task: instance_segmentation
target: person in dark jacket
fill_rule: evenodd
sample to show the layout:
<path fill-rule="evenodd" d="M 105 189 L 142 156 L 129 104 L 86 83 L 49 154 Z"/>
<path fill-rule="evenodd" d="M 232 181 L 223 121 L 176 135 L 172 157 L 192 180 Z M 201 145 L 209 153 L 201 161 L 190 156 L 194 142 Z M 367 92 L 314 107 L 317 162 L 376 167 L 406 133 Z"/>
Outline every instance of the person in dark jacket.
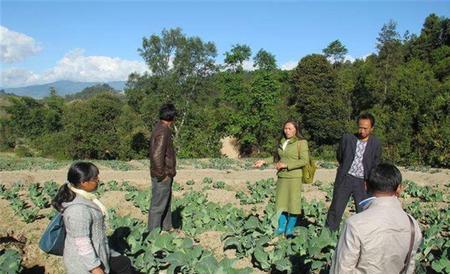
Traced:
<path fill-rule="evenodd" d="M 148 218 L 148 228 L 150 231 L 156 228 L 160 228 L 163 230 L 169 231 L 173 229 L 172 224 L 171 206 L 172 188 L 173 179 L 176 174 L 176 157 L 172 139 L 172 134 L 171 127 L 175 120 L 177 113 L 175 106 L 172 104 L 165 104 L 160 108 L 159 115 L 160 121 L 154 126 L 150 140 L 150 149 L 149 153 L 150 161 L 150 172 L 152 184 L 152 194 Z"/>
<path fill-rule="evenodd" d="M 354 200 L 357 212 L 361 212 L 362 208 L 359 203 L 367 198 L 365 184 L 372 168 L 376 166 L 380 163 L 382 151 L 382 147 L 380 142 L 376 137 L 372 135 L 375 124 L 375 120 L 374 116 L 368 113 L 364 113 L 359 116 L 357 120 L 358 130 L 358 134 L 345 134 L 341 139 L 337 152 L 337 160 L 339 164 L 335 180 L 332 201 L 327 216 L 326 227 L 335 232 L 338 228 L 350 196 L 353 195 Z"/>

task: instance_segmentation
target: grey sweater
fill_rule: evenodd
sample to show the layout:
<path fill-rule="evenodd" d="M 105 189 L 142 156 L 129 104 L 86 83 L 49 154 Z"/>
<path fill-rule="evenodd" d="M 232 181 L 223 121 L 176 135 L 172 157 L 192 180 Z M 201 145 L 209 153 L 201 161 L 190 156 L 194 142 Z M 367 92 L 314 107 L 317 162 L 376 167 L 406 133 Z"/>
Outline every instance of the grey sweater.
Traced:
<path fill-rule="evenodd" d="M 71 202 L 61 204 L 65 209 L 63 213 L 66 231 L 66 235 L 63 259 L 68 274 L 89 274 L 89 271 L 103 264 L 105 272 L 109 273 L 110 269 L 109 265 L 110 251 L 106 234 L 106 229 L 103 215 L 99 207 L 91 201 L 84 198 L 77 194 L 76 198 Z"/>

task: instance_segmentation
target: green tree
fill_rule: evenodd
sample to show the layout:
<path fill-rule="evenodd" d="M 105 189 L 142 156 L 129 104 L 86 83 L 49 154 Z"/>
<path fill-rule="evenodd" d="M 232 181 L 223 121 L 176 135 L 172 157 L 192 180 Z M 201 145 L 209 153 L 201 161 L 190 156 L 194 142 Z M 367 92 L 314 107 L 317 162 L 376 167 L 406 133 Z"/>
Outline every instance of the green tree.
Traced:
<path fill-rule="evenodd" d="M 175 102 L 179 112 L 179 117 L 175 127 L 176 138 L 184 128 L 187 119 L 192 108 L 192 104 L 194 104 L 202 91 L 201 86 L 205 80 L 216 72 L 215 59 L 217 54 L 215 45 L 211 42 L 204 42 L 198 37 L 187 37 L 180 28 L 161 31 L 161 35 L 151 35 L 150 38 L 144 38 L 142 46 L 139 51 L 154 75 L 139 77 L 133 76 L 133 82 L 129 81 L 126 93 L 131 99 L 132 105 L 136 102 L 135 98 L 144 97 L 148 94 L 152 94 L 161 93 L 157 96 L 157 102 L 164 102 L 171 101 Z M 154 103 L 149 103 L 148 100 L 143 100 L 141 106 L 148 105 L 154 106 Z M 141 80 L 152 85 L 143 85 L 144 89 L 139 89 Z M 140 112 L 158 110 L 153 108 L 142 110 Z"/>
<path fill-rule="evenodd" d="M 394 72 L 392 79 L 392 88 L 384 104 L 381 104 L 377 107 L 384 113 L 379 120 L 378 129 L 383 142 L 388 149 L 386 151 L 386 158 L 402 164 L 421 164 L 422 158 L 417 140 L 418 129 L 429 121 L 425 118 L 433 111 L 429 107 L 437 89 L 438 83 L 434 78 L 430 65 L 419 60 L 415 59 L 398 68 Z"/>
<path fill-rule="evenodd" d="M 384 24 L 377 38 L 378 59 L 379 63 L 381 80 L 383 83 L 383 89 L 382 93 L 383 99 L 387 96 L 389 90 L 394 69 L 402 62 L 403 55 L 402 48 L 402 44 L 400 39 L 400 35 L 397 31 L 397 23 L 391 19 L 387 24 Z"/>
<path fill-rule="evenodd" d="M 116 159 L 119 155 L 120 142 L 116 126 L 117 120 L 121 114 L 122 103 L 118 98 L 110 94 L 102 94 L 84 101 L 76 101 L 68 106 L 67 112 L 65 112 L 64 119 L 65 134 L 70 142 L 67 147 L 68 154 L 73 159 Z"/>
<path fill-rule="evenodd" d="M 437 79 L 441 81 L 443 81 L 449 77 L 450 75 L 450 46 L 444 45 L 443 46 L 436 49 L 431 53 L 432 63 L 432 67 Z"/>
<path fill-rule="evenodd" d="M 442 40 L 443 36 L 442 29 L 442 24 L 441 20 L 437 15 L 433 13 L 426 18 L 421 31 L 421 37 L 422 35 L 425 41 L 425 46 L 428 50 L 426 51 L 430 52 L 444 44 Z"/>
<path fill-rule="evenodd" d="M 344 45 L 338 40 L 334 40 L 324 49 L 322 50 L 326 58 L 331 61 L 334 65 L 336 65 L 343 62 L 348 51 Z"/>
<path fill-rule="evenodd" d="M 276 74 L 267 71 L 261 70 L 253 73 L 226 72 L 223 76 L 223 80 L 224 94 L 222 100 L 222 113 L 226 113 L 222 119 L 224 121 L 226 133 L 237 138 L 241 149 L 240 153 L 244 156 L 266 152 L 272 152 L 274 145 L 274 141 L 278 136 L 280 126 L 284 117 L 277 111 L 280 104 L 284 103 L 280 94 L 280 84 Z"/>
<path fill-rule="evenodd" d="M 63 129 L 63 125 L 62 120 L 64 108 L 64 99 L 58 95 L 56 89 L 50 88 L 49 96 L 44 98 L 43 102 L 47 107 L 45 113 L 45 123 L 46 131 L 51 133 L 60 131 Z"/>
<path fill-rule="evenodd" d="M 46 129 L 45 124 L 45 109 L 44 104 L 30 97 L 9 97 L 10 105 L 5 107 L 7 114 L 9 115 L 10 123 L 9 123 L 13 130 L 13 134 L 18 137 L 26 137 L 33 138 L 40 135 L 44 134 Z"/>
<path fill-rule="evenodd" d="M 354 88 L 352 92 L 352 110 L 353 108 L 352 116 L 355 117 L 360 113 L 369 109 L 372 109 L 375 105 L 383 103 L 385 97 L 382 91 L 385 84 L 380 80 L 379 74 L 380 76 L 377 57 L 374 55 L 370 55 L 372 56 L 367 57 L 365 61 L 361 60 L 358 60 L 353 63 L 353 68 L 355 72 L 355 79 Z"/>
<path fill-rule="evenodd" d="M 178 47 L 182 44 L 185 37 L 182 33 L 181 28 L 177 28 L 173 29 L 168 29 L 170 30 L 163 29 L 161 36 L 154 34 L 147 38 L 143 37 L 142 48 L 138 48 L 138 51 L 145 61 L 150 69 L 153 75 L 158 76 L 162 76 L 166 75 L 170 72 L 176 53 Z"/>
<path fill-rule="evenodd" d="M 142 159 L 147 158 L 149 149 L 148 142 L 150 135 L 149 131 L 144 122 L 139 114 L 132 109 L 129 105 L 126 104 L 121 106 L 121 110 L 120 114 L 117 118 L 117 134 L 119 142 L 119 146 L 117 150 L 118 158 L 124 160 L 138 159 Z"/>
<path fill-rule="evenodd" d="M 351 110 L 347 106 L 346 97 L 337 87 L 337 78 L 336 73 L 332 66 L 323 55 L 313 54 L 302 58 L 292 75 L 292 89 L 291 102 L 295 107 L 297 111 L 295 118 L 299 119 L 302 127 L 307 138 L 311 140 L 317 145 L 328 145 L 335 144 L 346 130 Z"/>
<path fill-rule="evenodd" d="M 78 99 L 85 99 L 96 96 L 103 93 L 118 93 L 118 91 L 113 88 L 109 85 L 105 83 L 103 84 L 99 84 L 89 87 L 85 88 L 80 92 L 74 94 L 66 95 L 65 98 L 66 100 L 70 101 Z"/>
<path fill-rule="evenodd" d="M 273 70 L 277 68 L 275 56 L 269 52 L 265 51 L 264 49 L 260 49 L 255 56 L 253 60 L 254 60 L 254 67 L 261 70 L 265 70 L 269 71 Z"/>
<path fill-rule="evenodd" d="M 448 80 L 442 84 L 432 98 L 430 104 L 428 104 L 429 111 L 421 116 L 418 125 L 418 131 L 416 136 L 418 152 L 424 164 L 449 168 L 450 166 L 450 79 L 446 79 Z"/>
<path fill-rule="evenodd" d="M 230 51 L 225 52 L 225 57 L 224 61 L 228 68 L 232 71 L 238 72 L 243 71 L 243 62 L 249 60 L 252 54 L 250 47 L 247 45 L 235 44 L 237 45 L 233 45 Z"/>

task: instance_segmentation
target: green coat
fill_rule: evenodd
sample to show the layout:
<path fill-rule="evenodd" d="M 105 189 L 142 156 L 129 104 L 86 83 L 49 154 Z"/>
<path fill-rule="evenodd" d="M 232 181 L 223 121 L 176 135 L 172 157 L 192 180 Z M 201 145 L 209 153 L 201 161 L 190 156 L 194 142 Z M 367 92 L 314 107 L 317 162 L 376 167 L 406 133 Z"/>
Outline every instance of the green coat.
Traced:
<path fill-rule="evenodd" d="M 286 139 L 283 138 L 278 148 L 278 154 L 280 158 L 280 162 L 287 164 L 287 169 L 283 169 L 277 173 L 279 178 L 287 178 L 285 179 L 297 178 L 302 179 L 302 167 L 308 163 L 309 159 L 309 153 L 308 144 L 306 140 L 300 140 L 296 137 L 294 137 L 289 140 L 285 150 L 282 149 L 282 146 Z"/>

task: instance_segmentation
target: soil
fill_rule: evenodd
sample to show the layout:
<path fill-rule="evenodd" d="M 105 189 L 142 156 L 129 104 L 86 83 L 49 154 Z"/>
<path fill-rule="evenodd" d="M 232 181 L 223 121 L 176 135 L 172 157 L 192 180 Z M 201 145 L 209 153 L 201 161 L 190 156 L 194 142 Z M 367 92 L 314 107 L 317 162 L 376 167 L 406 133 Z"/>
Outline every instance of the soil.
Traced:
<path fill-rule="evenodd" d="M 175 199 L 191 189 L 198 191 L 204 191 L 207 195 L 209 200 L 224 205 L 229 204 L 242 208 L 246 211 L 250 211 L 253 206 L 241 206 L 235 196 L 236 191 L 248 191 L 245 182 L 254 182 L 261 179 L 276 178 L 274 169 L 258 170 L 232 170 L 192 169 L 180 169 L 175 179 L 185 190 L 174 193 Z M 15 241 L 23 253 L 23 264 L 28 270 L 23 273 L 64 273 L 61 257 L 47 255 L 40 251 L 37 245 L 39 238 L 49 221 L 45 216 L 30 224 L 26 224 L 16 216 L 6 200 L 0 198 L 0 206 L 2 210 L 2 216 L 0 222 L 0 238 L 5 239 L 12 239 L 9 244 L 13 246 Z M 0 171 L 0 183 L 8 187 L 17 182 L 21 182 L 25 185 L 32 183 L 53 180 L 60 184 L 65 181 L 67 167 L 57 170 L 38 170 Z M 114 180 L 119 182 L 127 181 L 141 189 L 150 191 L 150 179 L 148 169 L 125 171 L 117 171 L 100 165 L 100 178 L 103 182 Z M 102 202 L 109 208 L 118 208 L 118 215 L 127 215 L 147 221 L 147 216 L 143 214 L 129 202 L 124 200 L 124 192 L 111 191 L 104 194 L 101 198 Z M 402 169 L 403 179 L 413 181 L 420 185 L 438 185 L 443 186 L 450 182 L 450 170 L 442 170 L 432 173 L 419 172 Z M 220 240 L 222 233 L 215 231 L 208 231 L 198 237 L 201 245 L 211 250 L 219 259 L 225 257 L 235 258 L 234 250 L 223 251 L 223 244 Z M 308 200 L 320 200 L 325 201 L 325 193 L 321 191 L 314 185 L 304 185 L 304 197 Z M 318 169 L 316 173 L 316 179 L 322 182 L 325 186 L 333 182 L 336 169 Z M 209 176 L 214 182 L 219 180 L 225 182 L 225 189 L 217 189 L 203 190 L 202 179 Z M 251 261 L 247 258 L 238 261 L 237 266 L 242 267 L 251 267 Z M 195 180 L 194 185 L 186 185 L 187 180 Z M 264 208 L 264 204 L 256 206 L 258 211 Z M 255 269 L 255 273 L 264 273 L 259 271 Z M 4 244 L 0 248 L 5 248 Z"/>

